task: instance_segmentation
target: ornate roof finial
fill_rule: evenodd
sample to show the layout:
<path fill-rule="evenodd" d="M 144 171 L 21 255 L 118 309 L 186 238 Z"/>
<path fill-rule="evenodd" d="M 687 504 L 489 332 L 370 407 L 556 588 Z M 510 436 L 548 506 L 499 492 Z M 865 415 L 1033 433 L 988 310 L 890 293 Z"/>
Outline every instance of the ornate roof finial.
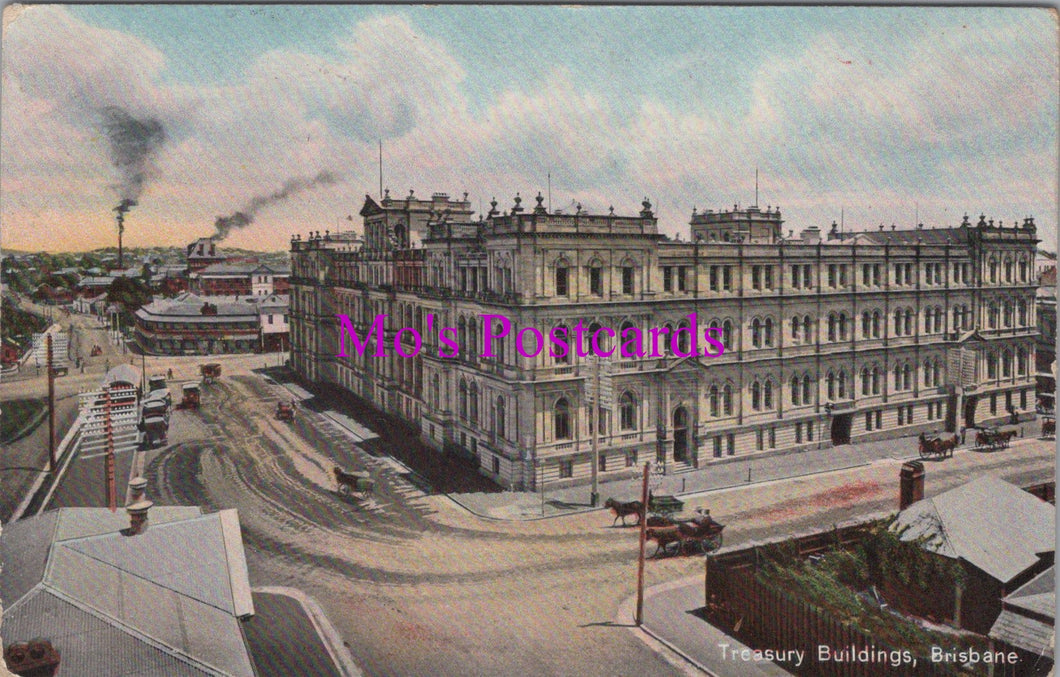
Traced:
<path fill-rule="evenodd" d="M 518 191 L 514 199 L 514 205 L 511 210 L 513 214 L 516 213 L 524 211 L 521 205 L 522 200 L 519 192 Z"/>

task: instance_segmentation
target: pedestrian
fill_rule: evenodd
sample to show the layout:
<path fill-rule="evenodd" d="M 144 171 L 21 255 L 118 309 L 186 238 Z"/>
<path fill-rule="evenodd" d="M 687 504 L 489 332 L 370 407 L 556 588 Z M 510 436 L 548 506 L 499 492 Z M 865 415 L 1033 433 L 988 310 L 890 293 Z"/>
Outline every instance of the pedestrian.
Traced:
<path fill-rule="evenodd" d="M 1018 424 L 1019 420 L 1018 413 L 1014 406 L 1010 406 L 1009 410 L 1010 414 L 1010 424 Z"/>
<path fill-rule="evenodd" d="M 172 380 L 173 378 L 173 371 L 170 367 L 167 371 L 167 379 Z"/>
<path fill-rule="evenodd" d="M 965 443 L 965 440 L 966 430 L 965 426 L 961 426 L 960 429 L 960 440 L 962 447 Z"/>

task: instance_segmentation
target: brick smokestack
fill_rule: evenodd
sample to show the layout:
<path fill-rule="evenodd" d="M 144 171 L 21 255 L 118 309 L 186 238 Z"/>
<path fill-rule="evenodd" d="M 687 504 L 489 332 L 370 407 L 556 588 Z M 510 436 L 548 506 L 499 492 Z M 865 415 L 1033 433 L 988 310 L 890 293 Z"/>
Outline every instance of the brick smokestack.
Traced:
<path fill-rule="evenodd" d="M 923 499 L 924 495 L 924 465 L 918 461 L 910 461 L 902 464 L 900 472 L 900 484 L 899 511 L 903 510 L 913 503 Z"/>

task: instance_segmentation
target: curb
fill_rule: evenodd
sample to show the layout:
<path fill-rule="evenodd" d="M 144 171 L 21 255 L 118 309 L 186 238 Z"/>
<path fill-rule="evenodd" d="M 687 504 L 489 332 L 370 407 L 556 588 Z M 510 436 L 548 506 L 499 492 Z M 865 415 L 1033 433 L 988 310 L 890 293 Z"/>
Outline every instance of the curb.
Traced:
<path fill-rule="evenodd" d="M 327 617 L 324 611 L 315 600 L 298 589 L 280 586 L 265 586 L 252 588 L 252 592 L 282 595 L 293 599 L 298 602 L 309 619 L 326 650 L 339 672 L 346 677 L 362 677 L 363 674 L 354 661 L 342 638 Z"/>
<path fill-rule="evenodd" d="M 57 448 L 56 453 L 59 467 L 48 488 L 47 492 L 36 514 L 43 512 L 75 454 L 70 450 L 74 448 L 73 440 L 79 435 L 83 420 L 80 412 Z M 46 480 L 49 476 L 48 468 L 49 464 L 46 461 L 33 486 L 9 518 L 8 522 L 14 522 L 21 518 L 32 504 L 42 489 Z"/>

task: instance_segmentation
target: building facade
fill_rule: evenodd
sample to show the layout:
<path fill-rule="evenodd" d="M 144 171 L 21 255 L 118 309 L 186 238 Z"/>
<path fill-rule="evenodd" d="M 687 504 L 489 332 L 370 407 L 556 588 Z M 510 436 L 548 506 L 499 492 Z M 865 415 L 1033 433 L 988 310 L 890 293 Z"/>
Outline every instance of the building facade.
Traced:
<path fill-rule="evenodd" d="M 137 310 L 135 314 L 135 338 L 142 349 L 149 354 L 170 355 L 266 352 L 283 349 L 288 343 L 287 325 L 288 296 L 201 297 L 188 292 L 172 299 L 157 298 Z"/>
<path fill-rule="evenodd" d="M 955 227 L 848 233 L 811 229 L 783 238 L 780 208 L 693 212 L 688 240 L 662 236 L 648 199 L 637 215 L 549 213 L 540 194 L 528 210 L 517 195 L 512 208 L 473 220 L 468 197 L 392 198 L 387 193 L 382 200 L 364 199 L 364 243 L 320 233 L 292 240 L 291 315 L 292 366 L 309 381 L 333 383 L 418 426 L 427 445 L 476 459 L 481 471 L 505 486 L 527 489 L 589 482 L 595 465 L 600 478 L 628 476 L 632 468 L 649 459 L 671 473 L 702 466 L 731 456 L 834 445 L 1000 422 L 1034 409 L 1036 227 L 1032 218 L 1006 227 L 981 218 Z M 382 314 L 384 356 L 352 349 L 352 333 L 364 340 Z M 452 358 L 439 328 L 449 328 L 460 353 Z M 550 335 L 570 338 L 570 351 L 537 342 L 547 343 Z M 588 358 L 594 339 L 597 351 L 616 350 L 609 359 Z M 724 351 L 706 340 L 720 335 Z"/>

